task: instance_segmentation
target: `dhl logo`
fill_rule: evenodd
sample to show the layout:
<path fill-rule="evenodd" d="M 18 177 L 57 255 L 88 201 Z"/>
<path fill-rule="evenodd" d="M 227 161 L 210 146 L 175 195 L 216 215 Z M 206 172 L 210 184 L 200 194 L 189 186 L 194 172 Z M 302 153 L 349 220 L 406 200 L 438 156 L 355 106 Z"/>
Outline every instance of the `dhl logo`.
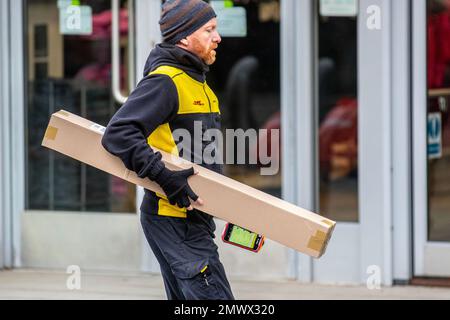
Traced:
<path fill-rule="evenodd" d="M 196 100 L 198 101 L 194 101 L 193 105 L 196 106 L 204 106 L 205 104 L 200 100 Z"/>

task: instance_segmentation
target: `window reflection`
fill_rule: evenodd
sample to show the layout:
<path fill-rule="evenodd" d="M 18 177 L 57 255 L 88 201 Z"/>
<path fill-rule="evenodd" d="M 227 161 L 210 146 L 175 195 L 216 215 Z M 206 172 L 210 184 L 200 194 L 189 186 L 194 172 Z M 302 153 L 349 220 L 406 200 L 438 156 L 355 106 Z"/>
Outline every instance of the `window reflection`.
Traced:
<path fill-rule="evenodd" d="M 225 165 L 224 171 L 225 175 L 281 198 L 281 168 L 273 175 L 261 175 L 261 159 L 257 156 L 259 148 L 267 147 L 269 157 L 280 164 L 280 160 L 274 151 L 272 156 L 273 144 L 280 143 L 279 138 L 276 142 L 271 139 L 271 130 L 280 130 L 280 2 L 276 0 L 259 1 L 253 0 L 234 0 L 232 6 L 245 8 L 247 23 L 247 33 L 245 37 L 230 37 L 222 35 L 222 41 L 219 47 L 217 59 L 207 77 L 208 82 L 219 98 L 222 117 L 222 124 L 224 135 L 226 129 L 256 129 L 266 129 L 269 136 L 259 135 L 255 144 L 250 144 L 247 148 L 246 160 L 252 157 L 257 158 L 254 164 L 239 165 L 236 158 L 233 164 Z"/>
<path fill-rule="evenodd" d="M 346 17 L 319 17 L 319 63 L 318 67 L 319 89 L 319 144 L 320 210 L 321 214 L 338 221 L 345 221 L 358 222 L 358 132 L 357 113 L 358 109 L 357 90 L 357 27 L 356 18 Z"/>
<path fill-rule="evenodd" d="M 450 96 L 450 2 L 445 0 L 428 0 L 428 32 L 427 51 L 428 61 L 427 65 L 428 75 L 427 79 L 428 85 L 428 151 L 428 205 L 429 209 L 428 216 L 429 233 L 428 237 L 430 241 L 450 241 L 450 120 L 450 114 L 449 110 Z"/>
<path fill-rule="evenodd" d="M 51 114 L 62 108 L 105 126 L 118 107 L 111 95 L 111 2 L 98 0 L 70 1 L 67 5 L 78 5 L 91 7 L 92 15 L 87 21 L 81 19 L 81 25 L 87 22 L 92 23 L 92 34 L 67 34 L 61 21 L 61 6 L 66 5 L 67 1 L 32 0 L 26 2 L 27 16 L 28 58 L 27 63 L 28 69 L 27 148 L 27 210 L 89 211 L 102 212 L 135 212 L 135 186 L 67 157 L 41 147 L 42 137 Z M 121 1 L 120 22 L 122 61 L 122 89 L 127 90 L 127 68 L 128 14 L 126 1 Z"/>

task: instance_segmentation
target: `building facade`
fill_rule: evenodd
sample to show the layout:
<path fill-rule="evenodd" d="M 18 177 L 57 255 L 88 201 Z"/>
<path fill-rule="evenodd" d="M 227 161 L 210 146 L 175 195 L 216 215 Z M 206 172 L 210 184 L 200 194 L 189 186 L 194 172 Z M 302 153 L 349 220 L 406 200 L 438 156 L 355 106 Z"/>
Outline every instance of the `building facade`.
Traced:
<path fill-rule="evenodd" d="M 450 277 L 450 71 L 450 2 L 446 0 L 355 0 L 341 1 L 289 0 L 237 1 L 211 1 L 218 13 L 219 29 L 223 37 L 216 62 L 208 76 L 208 83 L 217 92 L 221 105 L 224 128 L 261 129 L 279 129 L 281 133 L 280 170 L 272 176 L 260 176 L 258 164 L 225 166 L 226 175 L 337 221 L 336 229 L 325 256 L 316 260 L 269 241 L 259 254 L 248 253 L 221 243 L 220 234 L 225 223 L 217 220 L 217 241 L 224 264 L 230 275 L 261 278 L 290 278 L 305 282 L 330 283 L 365 283 L 373 281 L 386 285 L 405 283 L 419 277 Z M 0 268 L 65 268 L 75 264 L 86 270 L 103 270 L 160 272 L 142 234 L 138 210 L 143 191 L 120 180 L 45 149 L 40 146 L 50 114 L 62 108 L 105 125 L 139 80 L 149 51 L 160 41 L 158 24 L 161 0 L 80 0 L 33 0 L 23 1 L 1 0 L 0 5 L 0 129 Z"/>

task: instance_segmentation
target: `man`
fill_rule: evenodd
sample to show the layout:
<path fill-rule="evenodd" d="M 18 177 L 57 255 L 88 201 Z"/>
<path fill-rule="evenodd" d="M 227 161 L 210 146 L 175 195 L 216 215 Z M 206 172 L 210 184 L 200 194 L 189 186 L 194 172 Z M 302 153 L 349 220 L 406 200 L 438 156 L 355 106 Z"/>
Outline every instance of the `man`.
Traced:
<path fill-rule="evenodd" d="M 168 299 L 234 299 L 214 241 L 215 222 L 211 216 L 193 208 L 192 202 L 201 207 L 203 202 L 188 185 L 188 178 L 195 173 L 193 169 L 174 171 L 167 169 L 161 159 L 161 154 L 152 150 L 149 145 L 171 153 L 177 153 L 180 141 L 173 132 L 178 129 L 187 130 L 194 139 L 194 128 L 200 124 L 203 131 L 220 128 L 220 112 L 217 98 L 205 82 L 205 74 L 216 59 L 216 50 L 222 39 L 217 31 L 216 15 L 210 5 L 201 0 L 169 0 L 163 4 L 160 25 L 163 41 L 152 50 L 145 66 L 144 77 L 125 103 L 112 118 L 103 137 L 102 144 L 109 152 L 121 158 L 127 168 L 137 173 L 139 177 L 148 178 L 158 183 L 164 191 L 166 196 L 145 190 L 145 196 L 141 205 L 141 223 L 146 237 L 151 248 L 159 262 Z M 203 155 L 195 154 L 196 148 L 192 148 L 186 157 L 193 162 Z M 202 165 L 217 172 L 221 172 L 221 165 L 217 164 L 206 165 L 203 161 Z M 200 143 L 202 152 L 209 145 L 208 141 L 195 141 L 191 144 Z"/>

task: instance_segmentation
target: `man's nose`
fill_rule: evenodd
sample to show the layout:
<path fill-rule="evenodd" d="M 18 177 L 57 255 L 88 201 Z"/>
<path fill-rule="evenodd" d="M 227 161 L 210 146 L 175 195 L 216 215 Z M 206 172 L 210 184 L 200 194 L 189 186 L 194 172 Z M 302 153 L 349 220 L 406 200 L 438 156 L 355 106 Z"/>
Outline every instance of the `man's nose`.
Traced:
<path fill-rule="evenodd" d="M 214 41 L 215 39 L 215 42 L 219 44 L 221 41 L 221 37 L 219 33 L 217 31 L 216 34 Z"/>

